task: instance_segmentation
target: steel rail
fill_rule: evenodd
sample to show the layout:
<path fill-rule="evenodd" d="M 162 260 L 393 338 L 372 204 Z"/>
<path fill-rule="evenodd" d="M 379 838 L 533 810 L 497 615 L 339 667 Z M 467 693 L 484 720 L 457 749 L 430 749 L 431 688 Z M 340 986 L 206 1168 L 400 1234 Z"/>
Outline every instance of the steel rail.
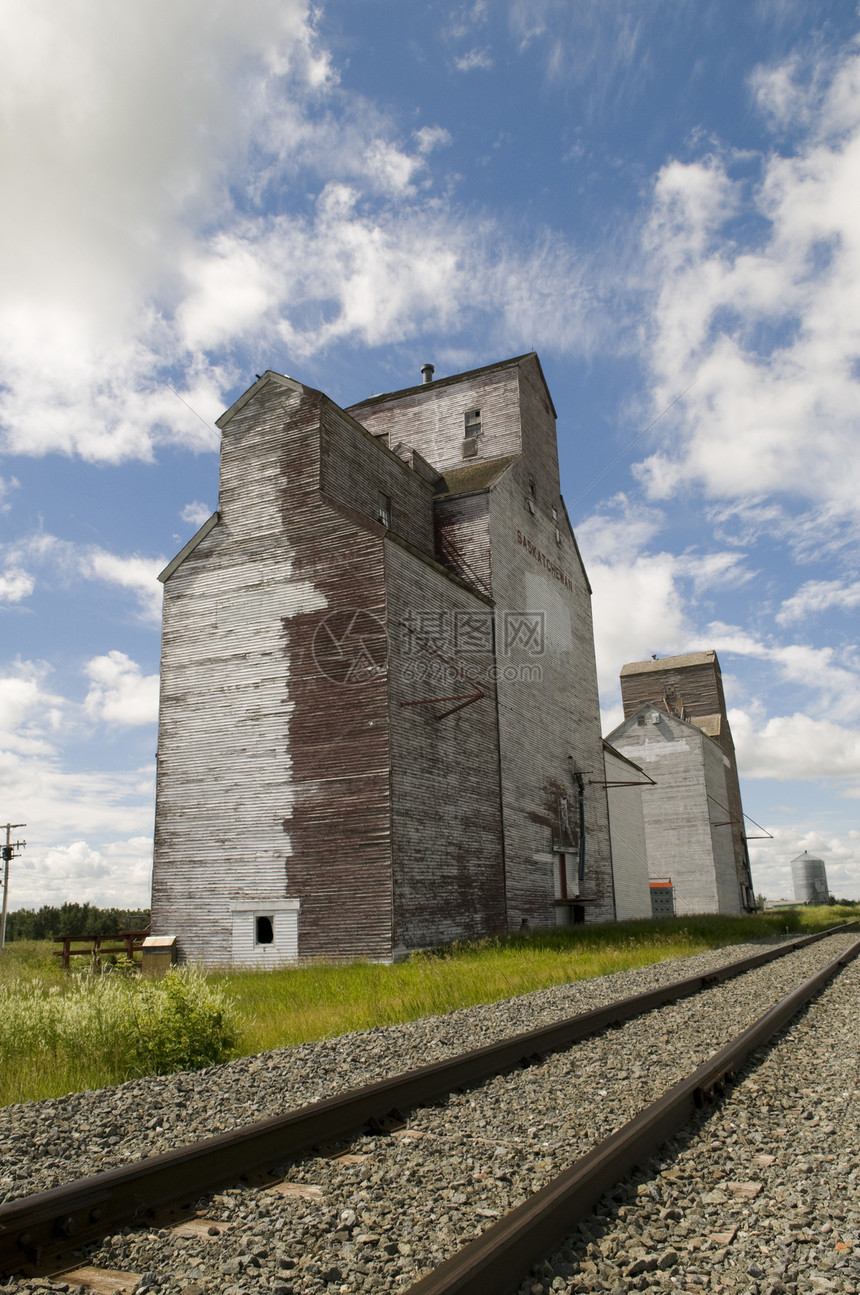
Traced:
<path fill-rule="evenodd" d="M 577 1222 L 589 1214 L 604 1192 L 633 1170 L 690 1120 L 695 1112 L 718 1097 L 751 1053 L 778 1032 L 845 964 L 860 955 L 858 940 L 647 1108 L 476 1239 L 406 1290 L 404 1295 L 508 1295 L 518 1289 L 534 1264 L 556 1250 Z"/>
<path fill-rule="evenodd" d="M 126 1226 L 151 1226 L 155 1219 L 190 1214 L 198 1197 L 230 1183 L 260 1177 L 319 1146 L 346 1140 L 370 1127 L 379 1130 L 402 1119 L 400 1112 L 433 1102 L 448 1093 L 540 1059 L 543 1055 L 565 1048 L 577 1040 L 741 974 L 857 924 L 849 923 L 799 938 L 706 972 L 513 1037 L 443 1061 L 432 1063 L 277 1116 L 0 1205 L 0 1274 L 52 1272 L 68 1265 L 80 1249 Z"/>

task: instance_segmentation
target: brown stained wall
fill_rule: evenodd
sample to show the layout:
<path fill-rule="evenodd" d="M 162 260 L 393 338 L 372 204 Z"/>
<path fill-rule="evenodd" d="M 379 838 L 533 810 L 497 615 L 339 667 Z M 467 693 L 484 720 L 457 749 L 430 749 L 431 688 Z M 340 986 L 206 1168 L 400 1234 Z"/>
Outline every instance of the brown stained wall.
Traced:
<path fill-rule="evenodd" d="M 360 688 L 327 679 L 315 660 L 314 635 L 326 615 L 357 607 L 386 623 L 381 527 L 338 511 L 319 495 L 321 395 L 312 391 L 293 392 L 269 383 L 232 418 L 223 435 L 219 523 L 165 583 L 165 601 L 153 903 L 155 931 L 178 933 L 181 955 L 221 963 L 231 955 L 230 903 L 238 899 L 300 898 L 299 956 L 387 956 L 391 947 L 390 805 L 388 775 L 388 715 L 385 664 Z"/>
<path fill-rule="evenodd" d="M 302 436 L 301 402 L 294 390 L 270 387 L 235 418 L 225 438 L 221 467 L 220 522 L 165 581 L 153 894 L 153 930 L 178 935 L 180 956 L 222 963 L 230 957 L 232 900 L 284 898 L 288 847 L 280 823 L 289 799 L 290 746 L 282 622 L 323 602 L 311 584 L 291 579 L 293 552 L 279 525 L 279 460 L 285 424 L 296 421 L 296 435 Z"/>
<path fill-rule="evenodd" d="M 614 914 L 610 849 L 589 588 L 569 531 L 562 532 L 562 544 L 555 542 L 555 527 L 542 485 L 549 475 L 549 449 L 543 455 L 523 456 L 492 490 L 490 498 L 490 529 L 494 598 L 502 627 L 499 634 L 500 666 L 519 671 L 540 670 L 540 680 L 499 678 L 499 694 L 508 908 L 509 925 L 517 929 L 524 917 L 531 925 L 545 926 L 555 923 L 554 838 L 558 839 L 558 800 L 566 792 L 573 815 L 578 802 L 567 755 L 585 778 L 586 874 L 581 893 L 586 900 L 586 920 L 612 920 Z M 545 618 L 545 651 L 535 656 L 523 646 L 504 649 L 504 619 L 507 613 L 542 612 Z M 536 477 L 537 505 L 534 515 L 527 509 L 529 475 Z"/>
<path fill-rule="evenodd" d="M 489 934 L 505 928 L 504 884 L 499 789 L 498 741 L 491 650 L 464 650 L 454 619 L 456 612 L 477 616 L 490 649 L 492 606 L 451 583 L 442 572 L 389 540 L 386 544 L 386 572 L 390 621 L 391 662 L 390 666 L 395 947 L 401 950 Z M 460 701 L 443 699 L 465 694 L 475 698 L 473 703 L 445 717 Z M 461 672 L 478 680 L 477 689 Z"/>
<path fill-rule="evenodd" d="M 478 458 L 492 458 L 516 453 L 521 449 L 517 388 L 517 365 L 511 362 L 453 380 L 450 385 L 435 382 L 376 404 L 369 402 L 351 407 L 348 412 L 376 436 L 386 436 L 392 450 L 399 441 L 416 450 L 440 471 L 461 466 L 463 462 L 464 414 L 475 408 L 481 409 L 482 429 L 478 441 Z"/>
<path fill-rule="evenodd" d="M 666 685 L 674 686 L 679 700 L 683 701 L 688 718 L 693 716 L 726 715 L 726 709 L 720 670 L 715 652 L 689 654 L 698 659 L 692 664 L 683 664 L 685 657 L 666 658 L 653 662 L 632 663 L 624 666 L 621 675 L 622 696 L 625 718 L 647 701 L 661 702 Z"/>
<path fill-rule="evenodd" d="M 321 450 L 310 456 L 300 438 L 288 438 L 281 453 L 283 529 L 295 545 L 294 577 L 314 584 L 326 605 L 284 623 L 284 648 L 291 662 L 289 690 L 293 799 L 282 826 L 290 844 L 289 893 L 302 899 L 298 949 L 301 957 L 387 957 L 391 950 L 391 868 L 385 590 L 383 568 L 383 527 L 352 513 L 345 513 L 319 496 L 321 465 L 333 463 L 330 439 L 342 431 L 331 403 L 315 393 L 313 408 Z"/>

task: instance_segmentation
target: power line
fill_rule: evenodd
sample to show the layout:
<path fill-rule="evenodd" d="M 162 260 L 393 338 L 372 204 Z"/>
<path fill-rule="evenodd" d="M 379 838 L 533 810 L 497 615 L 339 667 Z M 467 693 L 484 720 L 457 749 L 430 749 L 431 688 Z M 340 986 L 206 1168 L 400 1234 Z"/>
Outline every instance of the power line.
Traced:
<path fill-rule="evenodd" d="M 5 825 L 6 839 L 5 844 L 2 848 L 2 856 L 4 863 L 4 872 L 2 914 L 0 918 L 0 951 L 5 947 L 5 935 L 8 899 L 9 871 L 9 863 L 15 855 L 15 851 L 21 849 L 26 845 L 25 841 L 11 841 L 11 832 L 15 828 L 27 825 L 23 823 L 8 823 Z"/>
<path fill-rule="evenodd" d="M 689 391 L 698 379 L 694 379 L 662 412 L 619 453 L 601 473 L 590 482 L 570 504 L 570 508 L 572 508 L 650 431 Z"/>

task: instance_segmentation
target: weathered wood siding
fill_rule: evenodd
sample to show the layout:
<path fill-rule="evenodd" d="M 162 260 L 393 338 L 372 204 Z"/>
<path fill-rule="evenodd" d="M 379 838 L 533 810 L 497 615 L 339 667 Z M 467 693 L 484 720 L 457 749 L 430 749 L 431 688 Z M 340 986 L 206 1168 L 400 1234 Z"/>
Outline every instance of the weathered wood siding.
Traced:
<path fill-rule="evenodd" d="M 436 566 L 390 540 L 386 543 L 386 574 L 390 629 L 391 775 L 392 797 L 395 947 L 400 951 L 505 930 L 504 874 L 501 829 L 498 743 L 492 645 L 492 608 L 487 601 L 471 596 Z M 449 715 L 468 695 L 475 700 Z"/>
<path fill-rule="evenodd" d="M 578 835 L 577 772 L 585 789 L 586 876 L 578 896 L 590 920 L 614 915 L 588 583 L 559 496 L 554 417 L 536 357 L 530 356 L 355 408 L 373 435 L 321 393 L 268 373 L 224 415 L 219 523 L 196 540 L 166 571 L 153 905 L 154 931 L 178 936 L 182 958 L 275 964 L 301 957 L 388 957 L 414 947 L 528 923 L 547 927 L 557 919 L 559 851 L 572 849 L 560 836 L 563 801 Z M 433 500 L 434 472 L 424 464 L 415 472 L 385 444 L 404 442 L 439 469 L 462 468 L 465 412 L 481 409 L 478 459 L 504 458 L 500 477 L 487 462 L 489 490 Z M 390 500 L 389 527 L 379 521 Z"/>
<path fill-rule="evenodd" d="M 482 415 L 477 458 L 520 456 L 487 493 L 437 500 L 437 556 L 480 589 L 491 591 L 497 607 L 496 637 L 508 924 L 549 926 L 556 922 L 559 805 L 566 798 L 578 820 L 577 788 L 571 776 L 571 764 L 585 779 L 586 875 L 580 891 L 588 920 L 610 920 L 614 915 L 610 849 L 589 587 L 560 497 L 555 416 L 536 355 L 528 355 L 484 371 L 448 379 L 353 408 L 351 412 L 375 434 L 412 446 L 442 471 L 463 466 L 464 414 L 478 408 Z M 541 614 L 546 637 L 538 654 L 532 645 L 508 641 L 517 617 L 530 611 Z"/>
<path fill-rule="evenodd" d="M 506 365 L 495 366 L 489 371 L 459 376 L 455 379 L 437 381 L 379 401 L 371 401 L 351 407 L 349 412 L 374 435 L 384 437 L 391 446 L 402 443 L 417 451 L 441 472 L 463 464 L 464 418 L 468 411 L 479 409 L 481 413 L 481 431 L 477 439 L 478 458 L 491 458 L 518 453 L 521 448 L 521 432 L 517 394 L 519 368 L 514 360 Z"/>
<path fill-rule="evenodd" d="M 718 807 L 726 801 L 726 758 L 720 747 L 697 728 L 660 708 L 646 704 L 610 735 L 609 741 L 622 754 L 639 764 L 658 785 L 641 790 L 650 876 L 672 877 L 677 914 L 742 912 L 740 891 L 735 877 L 730 829 L 717 825 L 727 817 Z"/>
<path fill-rule="evenodd" d="M 754 907 L 736 755 L 728 717 L 719 661 L 713 649 L 678 656 L 625 664 L 621 672 L 622 700 L 626 717 L 648 701 L 663 703 L 689 720 L 712 719 L 716 722 L 705 729 L 719 745 L 729 760 L 726 772 L 726 807 L 731 824 L 728 830 L 731 836 L 736 878 L 746 908 Z"/>
<path fill-rule="evenodd" d="M 492 580 L 489 526 L 489 493 L 485 492 L 437 500 L 435 506 L 435 529 L 436 555 L 441 562 L 480 592 L 490 596 L 492 589 Z"/>
<path fill-rule="evenodd" d="M 490 529 L 493 597 L 496 601 L 500 658 L 498 683 L 509 925 L 549 926 L 556 921 L 555 904 L 562 800 L 566 801 L 578 841 L 578 789 L 573 774 L 579 772 L 584 780 L 586 874 L 579 888 L 588 922 L 614 919 L 610 847 L 589 588 L 570 534 L 565 528 L 558 543 L 552 508 L 560 512 L 560 497 L 551 490 L 554 479 L 551 465 L 544 476 L 541 456 L 520 459 L 490 493 Z M 526 638 L 533 623 L 544 636 L 540 649 Z M 569 878 L 576 871 L 566 850 Z M 525 615 L 522 631 L 517 632 L 518 617 Z M 530 479 L 535 481 L 535 496 L 530 493 Z"/>
<path fill-rule="evenodd" d="M 702 745 L 705 784 L 708 795 L 708 811 L 709 815 L 718 911 L 722 913 L 738 914 L 744 911 L 743 895 L 736 870 L 733 843 L 733 826 L 724 807 L 731 802 L 728 785 L 731 768 L 728 758 L 716 742 L 704 737 Z"/>
<path fill-rule="evenodd" d="M 324 433 L 321 455 L 321 488 L 331 499 L 347 505 L 375 521 L 378 517 L 380 497 L 385 494 L 391 501 L 391 529 L 430 556 L 434 551 L 432 486 L 331 401 L 325 400 Z"/>
<path fill-rule="evenodd" d="M 651 789 L 647 786 L 609 785 L 607 789 L 616 915 L 617 920 L 651 917 L 651 902 L 649 890 L 649 877 L 643 805 L 643 798 Z M 627 763 L 612 752 L 604 748 L 606 782 L 619 784 L 645 780 Z"/>
<path fill-rule="evenodd" d="M 320 446 L 326 403 L 316 392 L 292 393 L 270 384 L 245 405 L 226 428 L 222 450 L 220 509 L 222 521 L 166 581 L 153 900 L 154 931 L 178 934 L 181 955 L 218 963 L 232 957 L 233 904 L 252 899 L 300 899 L 299 956 L 388 956 L 391 946 L 391 894 L 387 679 L 384 663 L 357 686 L 344 686 L 319 669 L 317 633 L 325 617 L 354 609 L 368 613 L 386 631 L 381 526 L 328 505 L 320 495 Z"/>

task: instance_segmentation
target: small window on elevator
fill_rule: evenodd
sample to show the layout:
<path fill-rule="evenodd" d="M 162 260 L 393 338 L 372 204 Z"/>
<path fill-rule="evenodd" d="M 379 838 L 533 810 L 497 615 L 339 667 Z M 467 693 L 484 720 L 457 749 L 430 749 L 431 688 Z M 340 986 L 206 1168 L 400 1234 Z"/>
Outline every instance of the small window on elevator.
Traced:
<path fill-rule="evenodd" d="M 387 529 L 391 528 L 392 513 L 391 502 L 391 498 L 380 492 L 378 504 L 377 521 Z"/>
<path fill-rule="evenodd" d="M 464 438 L 477 437 L 481 431 L 481 411 L 477 409 L 475 410 L 467 411 L 464 416 Z"/>
<path fill-rule="evenodd" d="M 272 916 L 258 915 L 255 920 L 256 936 L 256 943 L 260 945 L 272 944 L 274 941 L 273 920 Z"/>

